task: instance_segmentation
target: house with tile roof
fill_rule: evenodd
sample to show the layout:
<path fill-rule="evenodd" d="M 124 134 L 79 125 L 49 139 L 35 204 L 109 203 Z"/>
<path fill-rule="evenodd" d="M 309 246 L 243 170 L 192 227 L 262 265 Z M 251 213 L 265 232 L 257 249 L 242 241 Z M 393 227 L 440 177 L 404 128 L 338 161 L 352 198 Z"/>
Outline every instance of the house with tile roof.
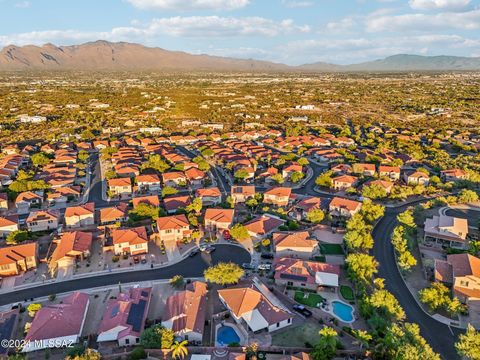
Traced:
<path fill-rule="evenodd" d="M 27 192 L 23 192 L 18 195 L 15 201 L 16 208 L 18 213 L 24 213 L 28 212 L 31 207 L 35 207 L 39 208 L 42 205 L 43 201 L 43 195 L 40 195 L 42 194 L 31 191 L 25 191 Z"/>
<path fill-rule="evenodd" d="M 85 204 L 71 207 L 67 207 L 64 214 L 65 224 L 67 228 L 74 228 L 87 227 L 95 224 L 95 202 L 91 202 Z"/>
<path fill-rule="evenodd" d="M 247 199 L 252 198 L 256 195 L 255 188 L 254 186 L 232 186 L 231 189 L 231 196 L 235 204 L 240 203 L 244 203 Z"/>
<path fill-rule="evenodd" d="M 391 180 L 394 181 L 398 181 L 400 178 L 400 167 L 398 166 L 392 166 L 380 165 L 379 168 L 379 173 L 380 177 L 387 177 Z"/>
<path fill-rule="evenodd" d="M 49 272 L 53 275 L 57 272 L 58 269 L 66 269 L 71 268 L 75 265 L 77 261 L 82 261 L 90 256 L 92 244 L 93 236 L 91 232 L 74 231 L 72 232 L 65 232 L 57 239 L 53 240 L 53 244 L 55 244 L 55 248 L 52 253 L 48 261 Z"/>
<path fill-rule="evenodd" d="M 233 318 L 239 325 L 246 326 L 249 331 L 256 332 L 264 330 L 271 332 L 281 329 L 292 324 L 293 316 L 285 305 L 283 305 L 277 297 L 265 286 L 258 279 L 254 278 L 249 284 L 241 285 L 229 288 L 218 290 L 219 299 L 222 303 L 229 311 Z"/>
<path fill-rule="evenodd" d="M 173 214 L 177 212 L 177 210 L 185 209 L 187 206 L 191 204 L 191 200 L 190 196 L 186 195 L 176 195 L 172 196 L 166 197 L 163 200 L 164 207 L 168 214 Z"/>
<path fill-rule="evenodd" d="M 44 306 L 37 312 L 25 337 L 25 345 L 21 352 L 30 352 L 49 348 L 51 343 L 62 342 L 66 344 L 74 344 L 78 343 L 82 333 L 89 304 L 89 297 L 87 293 L 75 292 L 62 299 L 62 303 L 56 304 L 49 304 Z"/>
<path fill-rule="evenodd" d="M 316 290 L 320 288 L 328 288 L 335 289 L 339 286 L 340 266 L 331 264 L 311 261 L 307 261 L 302 259 L 286 258 L 276 258 L 273 265 L 275 272 L 275 283 L 284 286 L 290 286 L 299 287 L 312 290 Z"/>
<path fill-rule="evenodd" d="M 162 181 L 164 185 L 164 186 L 177 187 L 187 183 L 187 179 L 184 173 L 182 172 L 174 171 L 172 172 L 166 172 L 162 174 Z"/>
<path fill-rule="evenodd" d="M 117 255 L 139 255 L 148 253 L 148 237 L 145 226 L 141 226 L 136 228 L 116 229 L 112 230 L 111 235 L 112 240 L 113 252 Z M 108 250 L 112 248 L 111 247 L 106 249 Z"/>
<path fill-rule="evenodd" d="M 270 204 L 275 205 L 281 207 L 287 206 L 290 201 L 290 197 L 292 193 L 292 189 L 287 187 L 274 187 L 264 192 L 264 196 L 263 201 L 266 204 Z"/>
<path fill-rule="evenodd" d="M 59 224 L 60 215 L 58 211 L 52 210 L 40 210 L 38 211 L 30 212 L 30 213 L 26 221 L 26 224 L 29 231 L 34 232 L 53 230 L 57 229 Z"/>
<path fill-rule="evenodd" d="M 440 171 L 440 177 L 443 181 L 447 182 L 452 181 L 454 182 L 468 179 L 468 175 L 467 172 L 461 169 L 447 169 L 449 170 L 444 170 Z"/>
<path fill-rule="evenodd" d="M 11 246 L 1 247 L 0 250 L 0 276 L 2 277 L 16 275 L 29 270 L 35 269 L 37 266 L 37 259 L 38 251 L 36 242 L 29 243 L 25 243 Z"/>
<path fill-rule="evenodd" d="M 358 180 L 358 178 L 354 176 L 350 175 L 341 175 L 336 177 L 332 178 L 333 188 L 336 190 L 346 190 L 353 187 L 357 184 Z"/>
<path fill-rule="evenodd" d="M 424 223 L 424 242 L 432 242 L 444 246 L 463 249 L 467 248 L 468 223 L 466 219 L 444 215 L 437 216 L 435 215 L 431 218 L 427 218 Z"/>
<path fill-rule="evenodd" d="M 430 181 L 429 175 L 419 171 L 406 171 L 403 176 L 403 179 L 406 184 L 411 185 L 423 185 L 427 186 L 429 183 L 429 179 Z"/>
<path fill-rule="evenodd" d="M 154 193 L 159 192 L 161 188 L 161 184 L 159 176 L 155 174 L 141 174 L 143 175 L 138 175 L 135 179 L 136 183 L 138 187 L 138 192 L 141 193 Z"/>
<path fill-rule="evenodd" d="M 118 294 L 116 298 L 109 300 L 101 320 L 98 330 L 97 342 L 117 342 L 118 346 L 132 346 L 140 344 L 140 338 L 145 326 L 152 295 L 152 287 L 146 287 L 142 288 L 136 287 L 131 287 L 126 291 Z"/>
<path fill-rule="evenodd" d="M 353 173 L 365 176 L 374 176 L 376 172 L 376 169 L 375 164 L 361 163 L 356 163 L 352 165 L 352 171 Z"/>
<path fill-rule="evenodd" d="M 108 183 L 109 194 L 110 192 L 111 196 L 118 196 L 121 198 L 126 198 L 131 196 L 132 192 L 132 187 L 130 178 L 115 178 L 113 179 L 109 179 L 107 183 Z"/>
<path fill-rule="evenodd" d="M 189 238 L 192 232 L 190 229 L 190 225 L 185 215 L 181 214 L 182 215 L 177 215 L 162 217 L 157 218 L 156 225 L 157 223 L 157 234 L 155 234 L 156 243 L 158 244 L 162 242 L 173 242 L 177 243 L 185 239 Z"/>
<path fill-rule="evenodd" d="M 190 168 L 184 172 L 186 177 L 187 177 L 189 184 L 194 187 L 201 187 L 203 183 L 203 181 L 207 176 L 205 172 L 198 169 L 194 167 Z"/>
<path fill-rule="evenodd" d="M 293 206 L 292 211 L 293 212 L 292 216 L 295 216 L 299 220 L 305 219 L 309 211 L 320 209 L 321 210 L 328 210 L 328 206 L 331 199 L 326 198 L 322 198 L 314 196 L 308 196 L 303 198 Z"/>
<path fill-rule="evenodd" d="M 160 207 L 160 201 L 158 196 L 156 195 L 150 195 L 152 196 L 147 196 L 137 197 L 133 198 L 132 201 L 133 208 L 135 208 L 140 204 L 144 204 L 149 205 L 155 207 Z"/>
<path fill-rule="evenodd" d="M 453 254 L 447 255 L 447 260 L 435 259 L 434 270 L 435 280 L 443 283 L 448 286 L 452 286 L 454 294 L 464 303 L 468 304 L 472 302 L 478 303 L 480 300 L 480 258 L 467 253 L 460 254 Z"/>
<path fill-rule="evenodd" d="M 318 241 L 314 239 L 310 238 L 308 231 L 298 231 L 296 232 L 289 232 L 285 233 L 281 232 L 274 232 L 272 235 L 272 240 L 276 255 L 279 257 L 286 257 L 306 259 L 310 259 L 318 250 Z"/>
<path fill-rule="evenodd" d="M 294 163 L 284 167 L 282 170 L 282 177 L 285 179 L 289 178 L 293 173 L 297 172 L 301 172 L 303 171 L 303 167 L 301 165 Z"/>
<path fill-rule="evenodd" d="M 357 201 L 338 197 L 334 197 L 329 205 L 329 211 L 332 216 L 342 217 L 349 218 L 351 217 L 361 209 L 362 203 Z"/>
<path fill-rule="evenodd" d="M 233 222 L 234 218 L 234 209 L 219 209 L 209 208 L 205 210 L 204 221 L 205 230 L 214 232 L 217 231 L 229 229 Z"/>
<path fill-rule="evenodd" d="M 208 292 L 206 283 L 196 281 L 186 285 L 186 290 L 178 292 L 167 298 L 163 315 L 162 325 L 166 328 L 174 331 L 176 337 L 195 343 L 202 344 L 207 308 L 206 296 Z"/>
<path fill-rule="evenodd" d="M 285 223 L 285 221 L 277 217 L 270 215 L 261 215 L 245 223 L 244 225 L 248 232 L 251 237 L 255 240 L 260 240 L 266 237 Z"/>
<path fill-rule="evenodd" d="M 202 206 L 216 205 L 220 204 L 222 201 L 222 195 L 218 187 L 212 187 L 210 188 L 201 188 L 196 190 L 195 193 L 195 197 L 200 198 L 202 201 Z"/>
<path fill-rule="evenodd" d="M 0 238 L 5 238 L 12 232 L 17 231 L 19 230 L 18 225 L 18 215 L 8 215 L 10 216 L 6 216 L 0 217 Z"/>
<path fill-rule="evenodd" d="M 128 221 L 128 203 L 119 203 L 115 206 L 100 209 L 100 225 L 111 225 L 117 223 L 117 222 L 122 223 Z"/>

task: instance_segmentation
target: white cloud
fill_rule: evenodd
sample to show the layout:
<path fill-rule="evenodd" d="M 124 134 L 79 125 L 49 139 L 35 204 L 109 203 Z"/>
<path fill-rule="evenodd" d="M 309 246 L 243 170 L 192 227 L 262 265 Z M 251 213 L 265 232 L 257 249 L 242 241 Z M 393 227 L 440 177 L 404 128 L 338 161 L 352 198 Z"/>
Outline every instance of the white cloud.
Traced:
<path fill-rule="evenodd" d="M 282 0 L 282 4 L 287 7 L 290 8 L 300 8 L 309 7 L 314 5 L 314 3 L 313 1 L 305 0 Z"/>
<path fill-rule="evenodd" d="M 173 10 L 181 11 L 192 10 L 233 10 L 245 7 L 250 3 L 250 0 L 126 0 L 134 6 L 141 9 L 150 9 Z"/>
<path fill-rule="evenodd" d="M 458 13 L 452 12 L 446 12 L 435 14 L 423 14 L 419 13 L 415 14 L 391 15 L 385 16 L 369 16 L 366 21 L 367 31 L 372 32 L 390 31 L 394 32 L 413 31 L 429 31 L 455 29 L 470 30 L 475 30 L 480 28 L 480 9 L 476 9 L 470 11 Z"/>
<path fill-rule="evenodd" d="M 409 0 L 409 4 L 411 8 L 419 10 L 436 10 L 440 9 L 445 10 L 459 10 L 464 9 L 470 4 L 470 0 Z"/>
<path fill-rule="evenodd" d="M 50 42 L 57 44 L 69 44 L 102 39 L 112 41 L 136 41 L 144 43 L 150 43 L 155 39 L 165 35 L 176 37 L 199 38 L 218 38 L 260 36 L 271 37 L 294 33 L 309 33 L 310 27 L 297 25 L 292 20 L 288 19 L 277 21 L 260 17 L 241 17 L 193 16 L 191 17 L 175 17 L 154 19 L 149 23 L 142 26 L 137 22 L 131 26 L 114 28 L 109 31 L 99 32 L 86 32 L 71 30 L 65 30 L 37 31 L 7 35 L 0 35 L 0 45 L 14 44 L 19 45 L 34 44 L 38 45 Z"/>
<path fill-rule="evenodd" d="M 356 20 L 352 17 L 347 17 L 337 21 L 327 23 L 326 28 L 327 30 L 337 32 L 335 33 L 349 31 L 357 24 Z"/>
<path fill-rule="evenodd" d="M 290 63 L 299 64 L 307 62 L 313 62 L 322 61 L 338 63 L 349 63 L 369 60 L 373 58 L 380 58 L 401 53 L 426 54 L 433 49 L 440 49 L 442 54 L 454 50 L 461 50 L 470 51 L 473 53 L 480 49 L 480 40 L 476 39 L 470 39 L 455 35 L 448 35 L 436 34 L 434 35 L 408 36 L 373 38 L 375 39 L 363 38 L 365 37 L 334 40 L 328 39 L 315 39 L 300 41 L 294 41 L 282 46 L 282 54 L 284 57 L 280 60 Z"/>

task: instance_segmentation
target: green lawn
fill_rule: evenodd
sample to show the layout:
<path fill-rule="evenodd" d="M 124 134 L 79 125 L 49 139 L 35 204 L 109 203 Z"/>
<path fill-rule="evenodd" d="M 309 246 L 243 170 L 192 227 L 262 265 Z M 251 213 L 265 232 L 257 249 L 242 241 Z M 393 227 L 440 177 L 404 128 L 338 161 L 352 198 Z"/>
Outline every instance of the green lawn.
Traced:
<path fill-rule="evenodd" d="M 354 294 L 352 288 L 351 288 L 348 286 L 342 286 L 344 285 L 340 286 L 340 292 L 342 296 L 345 300 L 352 301 L 354 300 Z"/>
<path fill-rule="evenodd" d="M 343 255 L 344 253 L 342 246 L 338 244 L 320 244 L 320 250 L 323 255 Z"/>
<path fill-rule="evenodd" d="M 319 338 L 318 332 L 322 329 L 322 325 L 309 322 L 304 322 L 302 325 L 294 327 L 292 326 L 285 328 L 285 330 L 280 330 L 273 333 L 272 338 L 272 346 L 285 346 L 286 343 L 290 347 L 304 347 L 306 342 L 314 346 L 318 342 Z"/>
<path fill-rule="evenodd" d="M 305 293 L 301 291 L 296 291 L 294 297 L 295 301 L 296 301 L 304 305 L 312 307 L 318 307 L 318 305 L 322 302 L 323 298 L 319 295 L 314 293 Z M 305 295 L 309 295 L 306 298 Z"/>

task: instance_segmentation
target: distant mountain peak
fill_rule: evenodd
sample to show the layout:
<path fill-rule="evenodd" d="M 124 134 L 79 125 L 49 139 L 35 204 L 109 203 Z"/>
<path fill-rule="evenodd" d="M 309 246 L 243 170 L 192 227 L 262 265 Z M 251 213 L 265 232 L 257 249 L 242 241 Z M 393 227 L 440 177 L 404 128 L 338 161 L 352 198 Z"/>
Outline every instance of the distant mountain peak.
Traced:
<path fill-rule="evenodd" d="M 480 58 L 451 56 L 427 56 L 407 54 L 397 54 L 373 61 L 349 65 L 339 65 L 323 62 L 294 66 L 259 60 L 229 58 L 202 54 L 196 55 L 178 51 L 170 51 L 155 47 L 147 47 L 140 44 L 124 42 L 112 42 L 105 40 L 98 40 L 78 45 L 66 46 L 59 46 L 49 43 L 39 46 L 29 45 L 25 46 L 7 45 L 0 52 L 0 70 L 11 70 L 16 71 L 29 70 L 146 70 L 161 71 L 165 70 L 186 71 L 217 71 L 300 72 L 385 71 L 416 71 L 480 70 Z"/>

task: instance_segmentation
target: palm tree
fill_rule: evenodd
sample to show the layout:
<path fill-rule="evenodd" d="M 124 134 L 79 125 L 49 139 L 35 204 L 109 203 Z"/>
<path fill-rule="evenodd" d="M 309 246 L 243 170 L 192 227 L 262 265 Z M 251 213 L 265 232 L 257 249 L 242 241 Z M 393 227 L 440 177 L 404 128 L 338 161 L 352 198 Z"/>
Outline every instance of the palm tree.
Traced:
<path fill-rule="evenodd" d="M 172 356 L 175 360 L 179 358 L 184 359 L 188 354 L 188 350 L 186 346 L 188 342 L 189 341 L 185 340 L 181 342 L 176 341 L 171 345 L 170 349 L 172 352 Z"/>

